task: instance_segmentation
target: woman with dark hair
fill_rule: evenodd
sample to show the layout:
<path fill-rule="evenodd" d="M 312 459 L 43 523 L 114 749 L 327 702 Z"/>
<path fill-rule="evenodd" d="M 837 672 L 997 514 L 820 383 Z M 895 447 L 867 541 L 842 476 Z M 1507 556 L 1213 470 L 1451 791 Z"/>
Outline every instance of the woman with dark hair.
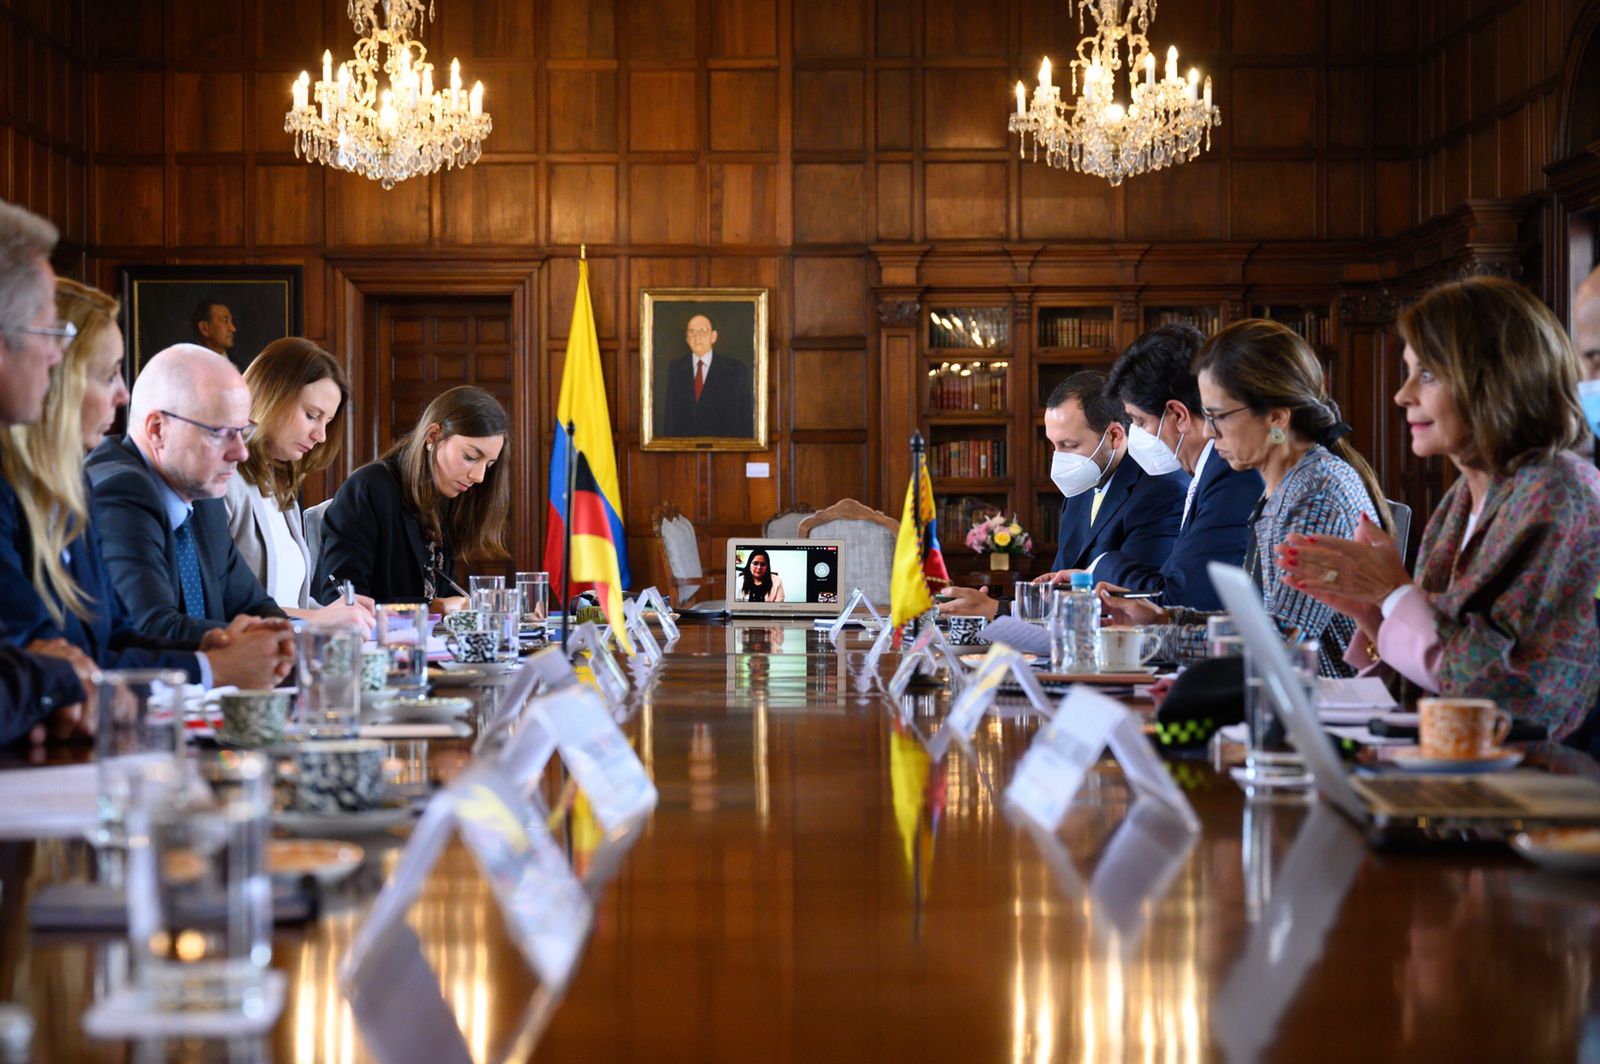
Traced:
<path fill-rule="evenodd" d="M 1279 322 L 1249 318 L 1228 327 L 1209 340 L 1194 359 L 1207 435 L 1215 443 L 1214 453 L 1236 470 L 1254 469 L 1261 475 L 1265 487 L 1248 520 L 1250 535 L 1243 564 L 1261 590 L 1267 611 L 1286 633 L 1321 642 L 1321 671 L 1326 675 L 1348 675 L 1351 670 L 1341 659 L 1356 626 L 1329 606 L 1287 584 L 1273 563 L 1274 549 L 1292 535 L 1351 536 L 1364 517 L 1390 527 L 1393 518 L 1370 466 L 1345 439 L 1350 430 L 1327 394 L 1321 364 L 1304 339 Z M 1205 612 L 1180 608 L 1165 609 L 1143 601 L 1103 596 L 1109 613 L 1121 624 L 1159 624 L 1170 656 L 1188 661 L 1205 655 Z"/>
<path fill-rule="evenodd" d="M 357 592 L 378 602 L 425 601 L 436 611 L 460 609 L 466 604 L 461 596 L 445 596 L 459 555 L 505 557 L 504 535 L 509 505 L 510 483 L 508 465 L 509 418 L 494 397 L 477 387 L 452 387 L 429 403 L 412 432 L 396 442 L 382 458 L 355 471 L 339 490 L 324 515 L 322 551 L 313 580 L 313 594 L 326 602 L 338 596 L 338 581 L 351 580 Z"/>
<path fill-rule="evenodd" d="M 1381 661 L 1429 694 L 1495 699 L 1514 717 L 1543 725 L 1559 740 L 1576 730 L 1600 691 L 1600 660 L 1594 591 L 1600 579 L 1600 473 L 1570 451 L 1589 435 L 1576 391 L 1582 364 L 1555 316 L 1530 291 L 1503 279 L 1476 277 L 1436 288 L 1408 309 L 1399 321 L 1406 378 L 1394 401 L 1405 411 L 1414 455 L 1447 457 L 1461 474 L 1430 518 L 1422 537 L 1415 577 L 1409 575 L 1391 538 L 1368 525 L 1338 538 L 1292 536 L 1279 551 L 1279 563 L 1293 587 L 1337 610 L 1361 631 L 1345 660 L 1362 667 Z"/>
<path fill-rule="evenodd" d="M 741 573 L 741 584 L 738 596 L 738 601 L 755 602 L 786 602 L 782 578 L 772 568 L 769 554 L 765 549 L 757 548 L 751 552 Z"/>
<path fill-rule="evenodd" d="M 224 497 L 230 532 L 241 556 L 271 597 L 290 615 L 325 623 L 351 623 L 369 629 L 373 622 L 372 601 L 361 596 L 352 606 L 339 602 L 317 608 L 310 593 L 315 560 L 309 556 L 298 494 L 307 475 L 327 468 L 339 453 L 349 389 L 342 366 L 327 352 L 305 338 L 287 337 L 268 344 L 243 373 L 251 395 L 251 419 L 258 427 L 249 441 L 249 457 L 240 463 Z"/>

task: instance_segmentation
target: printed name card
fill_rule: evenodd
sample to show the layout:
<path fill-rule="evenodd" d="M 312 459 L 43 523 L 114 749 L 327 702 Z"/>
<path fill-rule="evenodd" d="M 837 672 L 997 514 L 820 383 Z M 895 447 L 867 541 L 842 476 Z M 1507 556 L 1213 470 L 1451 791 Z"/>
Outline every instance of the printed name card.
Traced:
<path fill-rule="evenodd" d="M 586 688 L 574 687 L 529 702 L 517 733 L 500 759 L 510 777 L 522 788 L 529 787 L 557 751 L 590 804 L 598 821 L 610 833 L 618 830 L 651 811 L 658 802 L 658 793 L 638 756 L 599 698 Z"/>
<path fill-rule="evenodd" d="M 625 704 L 629 687 L 626 676 L 606 646 L 606 641 L 593 621 L 587 621 L 575 628 L 567 641 L 567 650 L 570 656 L 584 651 L 589 654 L 590 666 L 600 688 L 614 708 L 620 709 Z"/>
<path fill-rule="evenodd" d="M 1014 677 L 1034 710 L 1047 718 L 1053 714 L 1053 705 L 1021 653 L 1001 642 L 993 645 L 980 661 L 954 703 L 944 727 L 964 738 L 970 738 L 982 717 L 998 696 L 1000 686 L 1008 675 Z"/>
<path fill-rule="evenodd" d="M 959 692 L 965 687 L 967 680 L 966 670 L 951 648 L 943 633 L 936 624 L 927 624 L 904 653 L 900 663 L 889 683 L 889 691 L 894 698 L 901 698 L 920 665 L 926 665 L 930 671 L 935 671 L 942 665 L 948 668 L 953 688 Z"/>
<path fill-rule="evenodd" d="M 863 662 L 863 670 L 869 677 L 875 675 L 882 657 L 888 650 L 892 644 L 894 635 L 897 630 L 896 626 L 886 623 L 881 626 L 877 637 Z"/>
<path fill-rule="evenodd" d="M 487 880 L 517 947 L 545 985 L 558 989 L 567 985 L 592 921 L 592 905 L 563 854 L 549 834 L 541 813 L 527 801 L 500 765 L 480 761 L 433 798 L 406 845 L 393 872 L 358 929 L 339 975 L 347 998 L 358 1001 L 370 980 L 386 980 L 390 975 L 379 963 L 430 873 L 454 833 L 458 834 Z"/>
<path fill-rule="evenodd" d="M 1019 764 L 1006 793 L 1006 802 L 1047 830 L 1054 830 L 1102 752 L 1109 747 L 1135 793 L 1168 807 L 1195 831 L 1200 824 L 1187 800 L 1143 734 L 1138 718 L 1120 703 L 1083 686 L 1076 686 L 1062 699 L 1049 724 L 1042 728 Z"/>
<path fill-rule="evenodd" d="M 559 647 L 550 646 L 526 658 L 510 682 L 502 689 L 490 688 L 489 712 L 480 726 L 473 752 L 477 757 L 497 747 L 517 724 L 528 699 L 536 690 L 548 692 L 579 684 L 577 674 Z"/>
<path fill-rule="evenodd" d="M 849 596 L 843 609 L 829 625 L 827 631 L 829 639 L 836 644 L 845 627 L 852 621 L 854 613 L 858 606 L 864 606 L 871 619 L 860 621 L 868 630 L 884 627 L 884 622 L 868 596 L 859 588 L 854 588 Z"/>
<path fill-rule="evenodd" d="M 636 616 L 642 619 L 647 611 L 654 614 L 662 630 L 662 642 L 669 644 L 678 639 L 680 632 L 671 610 L 658 588 L 651 586 L 638 594 L 633 602 Z"/>
<path fill-rule="evenodd" d="M 638 659 L 641 655 L 650 666 L 656 664 L 662 658 L 662 650 L 648 624 L 642 617 L 635 613 L 626 625 L 626 631 L 636 648 L 633 658 Z"/>

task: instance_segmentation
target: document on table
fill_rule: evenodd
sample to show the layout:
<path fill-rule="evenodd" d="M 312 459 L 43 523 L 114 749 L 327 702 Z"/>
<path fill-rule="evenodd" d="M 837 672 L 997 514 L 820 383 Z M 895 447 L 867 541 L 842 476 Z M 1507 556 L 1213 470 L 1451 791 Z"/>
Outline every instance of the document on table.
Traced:
<path fill-rule="evenodd" d="M 96 765 L 92 763 L 85 764 L 16 769 L 0 771 L 0 838 L 74 836 L 93 830 L 98 824 Z"/>
<path fill-rule="evenodd" d="M 1372 675 L 1347 678 L 1324 677 L 1319 680 L 1316 698 L 1319 719 L 1326 724 L 1362 725 L 1375 716 L 1385 715 L 1399 707 L 1381 679 Z"/>
<path fill-rule="evenodd" d="M 1049 635 L 1044 626 L 1010 617 L 998 617 L 982 629 L 982 638 L 992 643 L 1003 643 L 1021 652 L 1048 656 L 1050 652 Z"/>

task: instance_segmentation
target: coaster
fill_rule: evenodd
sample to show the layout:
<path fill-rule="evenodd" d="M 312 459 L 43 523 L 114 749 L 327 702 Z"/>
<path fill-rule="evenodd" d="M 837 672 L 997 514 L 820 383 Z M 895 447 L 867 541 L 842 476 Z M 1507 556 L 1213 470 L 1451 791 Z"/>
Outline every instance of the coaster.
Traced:
<path fill-rule="evenodd" d="M 104 1040 L 183 1037 L 218 1039 L 255 1036 L 266 1033 L 275 1025 L 285 1005 L 287 978 L 281 971 L 269 970 L 264 973 L 262 1008 L 258 1014 L 250 1016 L 235 1010 L 183 1012 L 156 1012 L 148 991 L 125 987 L 94 1003 L 83 1015 L 83 1029 L 93 1038 Z"/>

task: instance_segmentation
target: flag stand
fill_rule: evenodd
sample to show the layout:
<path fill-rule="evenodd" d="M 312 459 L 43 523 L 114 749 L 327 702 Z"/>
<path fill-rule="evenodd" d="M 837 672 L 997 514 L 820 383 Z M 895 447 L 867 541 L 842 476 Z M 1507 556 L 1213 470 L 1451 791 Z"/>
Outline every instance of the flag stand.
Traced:
<path fill-rule="evenodd" d="M 563 607 L 562 644 L 563 652 L 567 652 L 569 632 L 572 626 L 571 568 L 572 556 L 572 529 L 576 488 L 576 476 L 577 454 L 575 446 L 575 420 L 569 418 L 565 426 L 567 437 L 567 460 L 565 494 L 567 519 L 564 525 L 563 570 Z"/>
<path fill-rule="evenodd" d="M 913 474 L 912 515 L 917 527 L 919 572 L 927 562 L 928 538 L 926 530 L 919 521 L 921 501 L 921 481 L 926 445 L 920 431 L 914 429 L 910 441 L 911 459 Z M 937 690 L 940 686 L 935 673 L 924 670 L 920 661 L 908 684 L 908 689 L 920 692 Z"/>

